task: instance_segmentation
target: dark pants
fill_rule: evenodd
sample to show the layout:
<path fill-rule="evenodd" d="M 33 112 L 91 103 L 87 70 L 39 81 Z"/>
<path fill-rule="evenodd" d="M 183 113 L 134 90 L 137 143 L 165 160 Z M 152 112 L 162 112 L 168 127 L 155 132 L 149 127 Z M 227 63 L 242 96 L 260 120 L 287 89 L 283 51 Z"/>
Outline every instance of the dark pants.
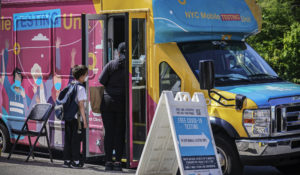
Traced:
<path fill-rule="evenodd" d="M 116 155 L 116 161 L 121 161 L 121 160 L 123 153 L 125 142 L 125 124 L 126 126 L 125 119 L 125 113 L 123 112 L 103 112 L 102 115 L 103 122 L 105 130 L 104 145 L 106 157 L 106 161 L 112 161 L 112 153 L 113 149 L 115 149 Z"/>
<path fill-rule="evenodd" d="M 64 156 L 64 160 L 75 160 L 73 161 L 81 160 L 80 149 L 80 144 L 82 136 L 82 133 L 78 133 L 78 123 L 77 119 L 73 119 L 72 121 L 65 121 L 65 131 L 64 144 L 64 148 L 63 152 Z"/>

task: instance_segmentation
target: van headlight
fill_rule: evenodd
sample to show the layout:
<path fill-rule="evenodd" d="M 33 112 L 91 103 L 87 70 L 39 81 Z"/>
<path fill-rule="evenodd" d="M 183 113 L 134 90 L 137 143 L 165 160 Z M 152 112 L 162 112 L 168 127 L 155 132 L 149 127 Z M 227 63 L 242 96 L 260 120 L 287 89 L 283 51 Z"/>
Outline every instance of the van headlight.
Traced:
<path fill-rule="evenodd" d="M 270 136 L 270 128 L 271 114 L 269 109 L 262 109 L 258 110 L 245 110 L 243 116 L 243 124 L 248 133 L 249 136 L 252 137 L 266 137 Z"/>

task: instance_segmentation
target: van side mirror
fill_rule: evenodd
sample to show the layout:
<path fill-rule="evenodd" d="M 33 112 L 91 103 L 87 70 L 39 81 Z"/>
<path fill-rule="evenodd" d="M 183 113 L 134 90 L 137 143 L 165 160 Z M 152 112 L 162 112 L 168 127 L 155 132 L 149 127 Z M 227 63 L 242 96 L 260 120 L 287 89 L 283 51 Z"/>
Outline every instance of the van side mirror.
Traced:
<path fill-rule="evenodd" d="M 210 89 L 213 89 L 215 84 L 214 64 L 215 63 L 211 60 L 203 60 L 199 61 L 199 75 L 200 89 L 204 90 L 208 90 L 208 95 L 211 99 L 212 100 L 223 106 L 227 107 L 232 106 L 236 106 L 237 111 L 238 110 L 242 110 L 244 101 L 246 98 L 247 97 L 239 94 L 237 94 L 235 99 L 232 99 L 227 98 L 222 95 L 216 91 Z M 224 99 L 226 101 L 233 101 L 235 100 L 236 104 L 235 105 L 231 104 L 225 104 L 223 103 Z M 219 96 L 218 98 L 215 98 L 212 94 Z"/>
<path fill-rule="evenodd" d="M 211 60 L 202 60 L 200 61 L 199 62 L 199 75 L 200 89 L 205 90 L 209 90 L 214 88 L 215 81 L 214 66 L 214 62 Z"/>

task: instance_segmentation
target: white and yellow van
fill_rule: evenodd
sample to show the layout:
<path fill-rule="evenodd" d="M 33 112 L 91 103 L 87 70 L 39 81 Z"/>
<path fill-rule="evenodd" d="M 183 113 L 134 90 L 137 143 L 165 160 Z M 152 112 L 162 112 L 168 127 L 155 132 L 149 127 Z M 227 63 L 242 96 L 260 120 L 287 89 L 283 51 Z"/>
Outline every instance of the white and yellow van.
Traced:
<path fill-rule="evenodd" d="M 96 0 L 64 0 L 60 1 L 48 0 L 18 0 L 14 1 L 2 0 L 0 31 L 0 49 L 4 51 L 0 58 L 6 58 L 5 71 L 1 68 L 1 75 L 8 85 L 13 83 L 12 71 L 18 66 L 23 72 L 24 79 L 21 85 L 26 93 L 23 102 L 30 104 L 36 102 L 34 94 L 36 74 L 42 75 L 42 82 L 52 84 L 50 89 L 45 89 L 47 95 L 39 100 L 54 101 L 61 88 L 65 87 L 70 78 L 69 69 L 74 64 L 87 64 L 90 70 L 87 86 L 90 102 L 87 109 L 89 116 L 89 127 L 86 133 L 86 140 L 82 150 L 87 157 L 103 155 L 103 141 L 104 130 L 100 112 L 93 109 L 98 107 L 94 99 L 99 84 L 98 79 L 104 65 L 114 58 L 116 49 L 119 43 L 125 41 L 127 45 L 127 71 L 125 75 L 127 92 L 126 117 L 127 121 L 126 140 L 126 153 L 124 157 L 128 167 L 137 167 L 161 92 L 165 90 L 191 92 L 203 92 L 206 98 L 214 136 L 222 168 L 224 174 L 241 175 L 244 164 L 274 165 L 283 170 L 299 169 L 296 165 L 300 159 L 300 86 L 280 79 L 272 69 L 245 41 L 247 37 L 258 33 L 261 28 L 261 12 L 254 0 Z M 0 80 L 0 87 L 2 94 L 0 104 L 0 137 L 7 147 L 15 138 L 9 131 L 14 127 L 24 120 L 21 115 L 15 116 L 9 110 L 10 98 Z M 64 124 L 53 117 L 49 119 L 50 140 L 52 148 L 63 149 L 63 140 Z M 207 72 L 199 71 L 199 61 L 205 66 L 208 59 L 213 66 L 214 74 L 210 74 L 212 67 Z M 43 71 L 32 73 L 31 68 L 36 62 Z M 20 143 L 29 144 L 25 137 Z M 26 111 L 23 105 L 19 112 Z M 206 82 L 209 86 L 199 83 Z"/>

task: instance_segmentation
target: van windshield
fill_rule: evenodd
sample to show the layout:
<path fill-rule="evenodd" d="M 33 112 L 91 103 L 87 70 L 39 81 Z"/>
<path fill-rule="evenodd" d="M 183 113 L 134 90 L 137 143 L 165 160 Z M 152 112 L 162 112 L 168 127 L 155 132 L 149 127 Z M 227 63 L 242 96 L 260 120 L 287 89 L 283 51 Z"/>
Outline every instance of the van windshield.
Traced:
<path fill-rule="evenodd" d="M 207 41 L 203 42 L 177 43 L 180 49 L 192 70 L 198 79 L 199 67 L 199 60 L 214 60 L 215 78 L 215 86 L 225 86 L 241 84 L 262 83 L 278 81 L 282 81 L 274 71 L 249 45 L 244 42 L 238 41 Z"/>

